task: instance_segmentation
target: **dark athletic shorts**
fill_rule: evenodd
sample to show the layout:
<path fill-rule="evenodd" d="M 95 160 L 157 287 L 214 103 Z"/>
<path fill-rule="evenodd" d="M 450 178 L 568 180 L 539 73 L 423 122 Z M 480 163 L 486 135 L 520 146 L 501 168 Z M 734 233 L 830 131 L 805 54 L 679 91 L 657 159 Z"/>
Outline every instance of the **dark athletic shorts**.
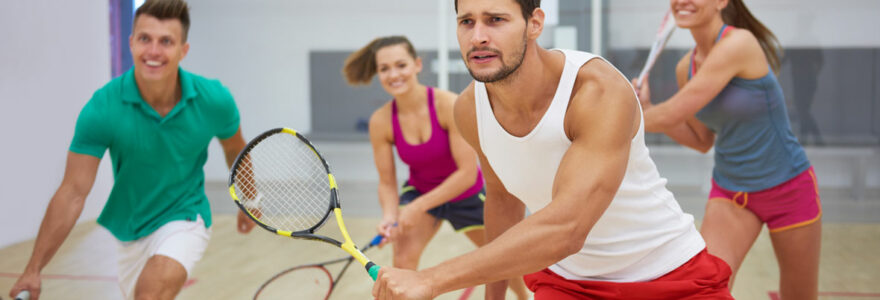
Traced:
<path fill-rule="evenodd" d="M 476 229 L 481 229 L 484 227 L 483 218 L 483 205 L 485 198 L 485 187 L 477 193 L 469 197 L 453 202 L 448 202 L 427 211 L 431 215 L 439 219 L 448 220 L 456 232 L 465 232 Z M 399 197 L 401 206 L 405 205 L 411 202 L 422 194 L 411 185 L 404 183 Z"/>

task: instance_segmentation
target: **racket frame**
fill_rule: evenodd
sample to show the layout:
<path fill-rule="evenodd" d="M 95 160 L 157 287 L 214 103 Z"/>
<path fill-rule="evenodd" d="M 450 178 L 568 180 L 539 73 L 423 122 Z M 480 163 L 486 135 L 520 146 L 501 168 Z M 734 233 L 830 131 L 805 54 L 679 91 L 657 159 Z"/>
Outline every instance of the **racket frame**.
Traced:
<path fill-rule="evenodd" d="M 677 27 L 675 24 L 675 19 L 672 11 L 668 10 L 664 15 L 663 20 L 649 51 L 648 57 L 645 64 L 641 70 L 636 83 L 636 89 L 640 89 L 644 81 L 654 66 L 654 65 Z"/>
<path fill-rule="evenodd" d="M 342 276 L 354 260 L 354 256 L 350 256 L 317 263 L 299 265 L 285 269 L 277 273 L 263 283 L 257 290 L 254 295 L 253 300 L 257 300 L 262 291 L 269 285 L 277 279 L 287 274 L 298 270 L 310 268 L 316 268 L 324 272 L 330 280 L 330 285 L 324 299 L 328 299 L 334 290 Z M 338 263 L 345 262 L 345 265 L 338 272 L 334 278 L 329 270 L 324 266 Z M 365 252 L 371 248 L 380 244 L 383 238 L 384 237 L 378 234 L 375 238 L 360 251 Z"/>
<path fill-rule="evenodd" d="M 232 166 L 228 182 L 230 195 L 238 207 L 251 219 L 262 228 L 279 235 L 298 239 L 315 240 L 331 244 L 341 248 L 362 264 L 375 281 L 380 267 L 372 262 L 359 250 L 350 237 L 344 224 L 338 199 L 338 186 L 326 160 L 309 140 L 295 130 L 282 127 L 269 130 L 252 139 L 238 155 Z M 289 231 L 275 228 L 266 224 L 253 215 L 242 202 L 236 193 L 235 184 L 235 178 L 239 171 L 239 166 L 254 147 L 267 138 L 276 134 L 289 134 L 294 136 L 310 148 L 312 152 L 321 162 L 326 173 L 330 189 L 328 210 L 318 223 L 310 228 L 299 231 Z M 321 228 L 328 219 L 332 211 L 344 240 L 344 243 L 322 235 L 315 234 L 314 232 Z"/>

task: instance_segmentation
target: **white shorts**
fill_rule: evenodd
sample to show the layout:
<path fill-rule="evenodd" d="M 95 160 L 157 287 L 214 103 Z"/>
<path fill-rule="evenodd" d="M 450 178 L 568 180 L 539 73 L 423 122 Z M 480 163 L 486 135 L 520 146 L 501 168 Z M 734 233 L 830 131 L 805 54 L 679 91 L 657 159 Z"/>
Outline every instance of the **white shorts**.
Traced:
<path fill-rule="evenodd" d="M 197 221 L 173 221 L 165 224 L 151 234 L 138 240 L 126 242 L 118 241 L 118 279 L 120 288 L 125 299 L 133 299 L 136 283 L 148 259 L 156 255 L 161 255 L 169 257 L 180 263 L 185 268 L 188 278 L 192 273 L 193 267 L 202 257 L 210 239 L 211 229 L 205 227 L 204 221 L 199 214 Z"/>

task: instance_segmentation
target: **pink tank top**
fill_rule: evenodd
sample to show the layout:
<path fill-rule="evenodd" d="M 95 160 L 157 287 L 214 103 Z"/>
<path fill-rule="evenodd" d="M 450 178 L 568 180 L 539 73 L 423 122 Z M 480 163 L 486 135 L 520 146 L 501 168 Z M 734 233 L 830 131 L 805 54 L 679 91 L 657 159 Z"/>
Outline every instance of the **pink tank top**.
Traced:
<path fill-rule="evenodd" d="M 403 136 L 397 114 L 396 100 L 392 100 L 392 122 L 394 143 L 401 160 L 409 166 L 410 174 L 407 183 L 422 193 L 427 193 L 439 185 L 452 173 L 458 169 L 450 149 L 449 139 L 447 131 L 442 128 L 439 122 L 434 104 L 433 88 L 427 86 L 427 95 L 431 127 L 431 134 L 429 139 L 422 144 L 414 145 L 407 143 Z M 483 189 L 483 179 L 481 171 L 478 166 L 478 175 L 473 185 L 457 197 L 453 198 L 448 202 L 455 202 L 471 196 Z"/>

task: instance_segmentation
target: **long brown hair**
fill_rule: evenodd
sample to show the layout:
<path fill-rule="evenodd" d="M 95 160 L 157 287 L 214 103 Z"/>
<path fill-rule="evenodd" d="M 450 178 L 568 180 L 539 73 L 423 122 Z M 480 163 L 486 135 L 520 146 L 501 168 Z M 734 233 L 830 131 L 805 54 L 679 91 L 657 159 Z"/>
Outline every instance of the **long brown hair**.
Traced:
<path fill-rule="evenodd" d="M 409 54 L 415 59 L 417 56 L 413 46 L 407 38 L 403 36 L 389 36 L 385 37 L 380 37 L 375 39 L 362 48 L 351 54 L 345 61 L 342 71 L 344 77 L 350 85 L 366 85 L 370 83 L 373 76 L 377 73 L 376 54 L 379 50 L 385 47 L 402 44 L 405 46 Z"/>
<path fill-rule="evenodd" d="M 752 15 L 745 5 L 742 0 L 729 0 L 728 5 L 721 12 L 723 21 L 727 24 L 731 25 L 735 27 L 747 29 L 756 37 L 763 50 L 772 69 L 777 73 L 779 72 L 781 65 L 782 48 L 776 36 L 765 26 Z"/>

